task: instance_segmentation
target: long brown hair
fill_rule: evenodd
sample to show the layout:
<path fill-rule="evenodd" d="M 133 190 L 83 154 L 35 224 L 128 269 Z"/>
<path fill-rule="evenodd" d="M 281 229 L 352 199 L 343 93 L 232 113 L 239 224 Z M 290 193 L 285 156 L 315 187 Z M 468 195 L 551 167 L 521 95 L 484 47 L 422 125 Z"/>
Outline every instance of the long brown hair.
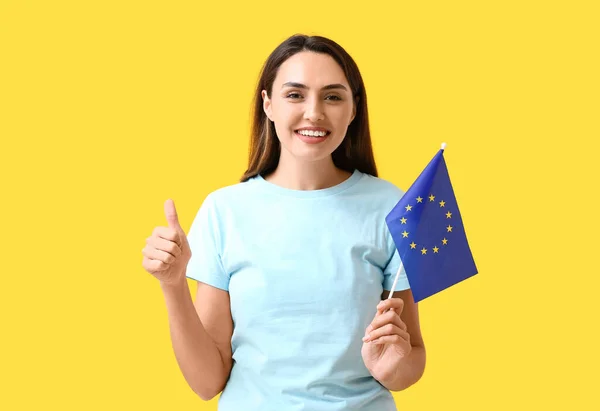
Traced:
<path fill-rule="evenodd" d="M 253 103 L 252 124 L 248 168 L 239 181 L 243 182 L 259 174 L 266 175 L 274 171 L 278 164 L 280 153 L 280 143 L 276 136 L 276 131 L 274 125 L 264 112 L 261 92 L 265 89 L 270 99 L 272 92 L 272 87 L 279 68 L 288 58 L 302 51 L 310 51 L 330 55 L 341 67 L 349 83 L 356 106 L 356 115 L 347 130 L 346 136 L 340 145 L 332 154 L 332 159 L 336 167 L 351 172 L 355 169 L 367 174 L 378 176 L 372 148 L 368 119 L 367 100 L 364 84 L 358 68 L 351 56 L 339 45 L 326 37 L 297 34 L 288 38 L 273 51 L 262 68 Z"/>

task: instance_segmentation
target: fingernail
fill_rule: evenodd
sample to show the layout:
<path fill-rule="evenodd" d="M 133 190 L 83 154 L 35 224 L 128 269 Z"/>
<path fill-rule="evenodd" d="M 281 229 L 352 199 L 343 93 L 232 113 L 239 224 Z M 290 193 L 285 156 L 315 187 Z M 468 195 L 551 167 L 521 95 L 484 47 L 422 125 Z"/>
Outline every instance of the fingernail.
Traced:
<path fill-rule="evenodd" d="M 363 342 L 367 341 L 370 337 L 370 334 L 368 334 L 364 336 L 362 340 Z"/>

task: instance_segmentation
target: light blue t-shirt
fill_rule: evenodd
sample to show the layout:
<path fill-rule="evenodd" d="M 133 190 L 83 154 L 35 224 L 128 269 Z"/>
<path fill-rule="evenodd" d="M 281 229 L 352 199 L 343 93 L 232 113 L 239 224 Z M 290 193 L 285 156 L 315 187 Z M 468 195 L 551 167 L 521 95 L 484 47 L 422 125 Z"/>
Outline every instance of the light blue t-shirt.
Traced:
<path fill-rule="evenodd" d="M 273 184 L 258 176 L 247 181 L 216 190 L 207 196 L 190 227 L 188 238 L 192 252 L 186 276 L 229 292 L 234 328 L 231 342 L 234 362 L 229 380 L 219 399 L 219 411 L 332 411 L 337 410 L 384 411 L 397 410 L 391 393 L 371 376 L 361 357 L 362 337 L 373 318 L 384 289 L 390 290 L 400 262 L 399 257 L 385 222 L 385 217 L 404 193 L 387 181 L 356 171 L 347 180 L 330 188 L 306 191 L 287 189 Z M 402 271 L 394 291 L 410 288 L 406 276 Z"/>

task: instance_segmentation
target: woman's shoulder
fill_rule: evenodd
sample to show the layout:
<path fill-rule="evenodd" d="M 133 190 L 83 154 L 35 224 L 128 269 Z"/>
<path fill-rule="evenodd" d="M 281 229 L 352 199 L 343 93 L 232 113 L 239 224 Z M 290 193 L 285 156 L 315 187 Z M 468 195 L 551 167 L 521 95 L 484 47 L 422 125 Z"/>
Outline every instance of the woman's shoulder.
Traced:
<path fill-rule="evenodd" d="M 362 183 L 358 185 L 358 189 L 365 191 L 368 195 L 380 196 L 383 198 L 398 201 L 403 195 L 405 192 L 392 182 L 386 179 L 368 174 L 363 174 L 363 178 L 359 181 Z"/>
<path fill-rule="evenodd" d="M 239 204 L 248 200 L 249 198 L 257 195 L 257 188 L 256 179 L 253 178 L 243 182 L 234 183 L 217 188 L 209 192 L 206 196 L 203 203 L 207 206 L 212 207 L 217 207 L 229 204 Z"/>

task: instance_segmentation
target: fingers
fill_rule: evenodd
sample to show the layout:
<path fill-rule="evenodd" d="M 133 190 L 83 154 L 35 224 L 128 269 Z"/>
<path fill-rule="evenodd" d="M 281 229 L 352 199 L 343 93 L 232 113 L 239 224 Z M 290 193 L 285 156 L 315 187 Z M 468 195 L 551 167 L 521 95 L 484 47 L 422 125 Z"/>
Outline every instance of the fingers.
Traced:
<path fill-rule="evenodd" d="M 369 341 L 364 341 L 373 344 L 389 344 L 387 343 L 396 344 L 404 344 L 410 348 L 410 335 L 405 330 L 400 330 L 396 333 L 395 333 L 372 337 Z"/>
<path fill-rule="evenodd" d="M 398 313 L 394 311 L 389 311 L 382 314 L 377 314 L 371 323 L 366 330 L 366 334 L 371 333 L 375 330 L 388 324 L 392 324 L 403 330 L 407 330 L 407 326 L 401 319 Z"/>
<path fill-rule="evenodd" d="M 171 255 L 174 257 L 178 257 L 182 252 L 181 247 L 173 241 L 164 239 L 159 237 L 152 236 L 146 239 L 147 248 L 151 248 L 162 251 Z"/>
<path fill-rule="evenodd" d="M 400 315 L 404 307 L 404 301 L 400 298 L 395 297 L 397 298 L 391 298 L 383 300 L 377 305 L 378 313 L 380 312 L 384 312 L 390 309 L 393 309 Z"/>
<path fill-rule="evenodd" d="M 169 264 L 165 264 L 165 263 L 159 260 L 151 259 L 145 256 L 144 256 L 142 264 L 143 268 L 152 274 L 158 272 L 167 270 L 170 266 Z"/>
<path fill-rule="evenodd" d="M 152 260 L 157 260 L 161 261 L 166 264 L 170 264 L 174 262 L 176 258 L 175 256 L 167 252 L 153 247 L 148 245 L 142 249 L 142 254 L 146 257 Z"/>
<path fill-rule="evenodd" d="M 163 281 L 175 282 L 182 278 L 187 264 L 191 256 L 191 251 L 186 236 L 179 223 L 176 209 L 173 201 L 169 198 L 164 205 L 164 211 L 168 223 L 168 227 L 155 227 L 151 236 L 146 239 L 146 245 L 142 250 L 143 257 L 142 266 L 151 274 Z"/>
<path fill-rule="evenodd" d="M 182 228 L 181 227 L 178 220 L 178 217 L 174 202 L 173 200 L 169 199 L 165 201 L 164 208 L 165 214 L 169 227 L 178 230 Z"/>
<path fill-rule="evenodd" d="M 376 329 L 367 334 L 363 339 L 364 342 L 368 342 L 373 341 L 381 337 L 386 336 L 392 336 L 397 335 L 401 337 L 405 340 L 408 340 L 409 336 L 408 332 L 404 329 L 401 328 L 394 324 L 390 323 Z"/>
<path fill-rule="evenodd" d="M 160 227 L 156 227 L 152 235 L 146 239 L 146 246 L 141 250 L 145 258 L 143 264 L 144 267 L 148 266 L 149 270 L 158 271 L 165 270 L 172 263 L 183 253 L 180 247 L 175 241 L 179 238 L 177 233 L 172 228 Z"/>
<path fill-rule="evenodd" d="M 181 242 L 179 233 L 176 229 L 169 227 L 159 227 L 154 228 L 152 235 L 152 237 L 160 238 L 171 241 L 181 247 Z"/>

